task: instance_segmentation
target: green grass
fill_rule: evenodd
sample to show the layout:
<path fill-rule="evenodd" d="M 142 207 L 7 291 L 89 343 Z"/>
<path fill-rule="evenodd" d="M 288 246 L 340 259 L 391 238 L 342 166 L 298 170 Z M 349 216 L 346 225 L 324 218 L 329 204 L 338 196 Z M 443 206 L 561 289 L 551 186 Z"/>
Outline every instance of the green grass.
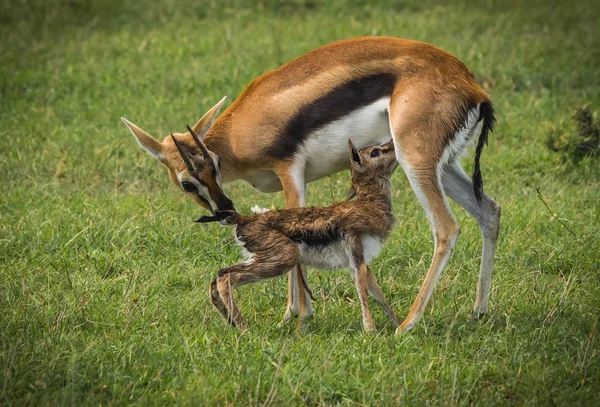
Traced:
<path fill-rule="evenodd" d="M 308 405 L 594 405 L 600 386 L 600 204 L 600 160 L 588 158 L 576 164 L 545 148 L 547 132 L 569 121 L 578 106 L 588 105 L 597 115 L 600 104 L 600 9 L 591 1 L 392 2 L 303 0 L 248 2 L 156 1 L 151 6 L 131 0 L 16 1 L 0 1 L 0 371 L 0 403 L 11 405 L 235 404 Z M 118 118 L 123 115 L 158 137 L 185 129 L 225 94 L 231 102 L 251 79 L 308 50 L 337 39 L 369 34 L 401 36 L 434 43 L 460 57 L 474 72 L 495 103 L 499 122 L 481 161 L 486 189 L 504 208 L 489 312 L 480 323 L 469 319 L 477 276 L 481 241 L 476 223 L 453 205 L 463 230 L 458 245 L 421 323 L 408 335 L 396 337 L 386 317 L 373 305 L 378 335 L 363 334 L 358 301 L 347 272 L 310 271 L 309 281 L 318 298 L 315 316 L 299 334 L 290 326 L 276 328 L 284 310 L 287 283 L 284 278 L 240 289 L 236 296 L 252 329 L 242 335 L 226 326 L 211 306 L 207 293 L 208 283 L 220 267 L 238 261 L 240 254 L 228 229 L 191 223 L 202 211 L 172 187 L 162 166 L 140 148 Z M 406 316 L 431 259 L 432 239 L 427 221 L 402 172 L 394 176 L 395 211 L 400 224 L 373 268 L 398 315 Z M 324 205 L 343 198 L 349 181 L 346 172 L 310 185 L 309 204 Z M 243 183 L 233 183 L 225 189 L 244 213 L 253 205 L 283 206 L 282 194 L 262 195 Z"/>

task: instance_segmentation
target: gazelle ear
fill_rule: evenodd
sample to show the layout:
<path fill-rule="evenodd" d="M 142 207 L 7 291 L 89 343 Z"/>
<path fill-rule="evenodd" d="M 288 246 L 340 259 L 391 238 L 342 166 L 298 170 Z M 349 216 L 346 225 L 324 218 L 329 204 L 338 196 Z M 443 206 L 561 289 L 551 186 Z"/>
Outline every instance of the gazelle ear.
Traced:
<path fill-rule="evenodd" d="M 151 136 L 143 130 L 127 120 L 121 116 L 121 119 L 135 137 L 139 144 L 143 148 L 156 158 L 160 160 L 162 157 L 162 150 L 163 146 L 162 143 Z"/>
<path fill-rule="evenodd" d="M 352 142 L 350 138 L 348 141 L 348 145 L 350 154 L 350 160 L 352 165 L 356 167 L 360 167 L 361 163 L 361 158 L 356 148 Z"/>
<path fill-rule="evenodd" d="M 226 98 L 225 96 L 212 108 L 192 127 L 193 131 L 197 134 L 200 140 L 203 141 L 204 137 L 212 125 L 218 113 Z"/>

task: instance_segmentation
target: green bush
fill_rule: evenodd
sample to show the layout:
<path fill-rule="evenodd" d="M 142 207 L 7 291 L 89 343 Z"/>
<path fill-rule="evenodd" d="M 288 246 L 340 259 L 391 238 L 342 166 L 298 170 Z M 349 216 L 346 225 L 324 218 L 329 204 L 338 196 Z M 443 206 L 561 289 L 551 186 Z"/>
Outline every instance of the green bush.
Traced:
<path fill-rule="evenodd" d="M 585 157 L 590 156 L 596 157 L 600 155 L 600 121 L 594 119 L 589 107 L 584 106 L 577 109 L 568 128 L 553 128 L 548 134 L 546 142 L 548 147 L 552 150 L 557 152 L 561 152 L 572 159 L 577 161 Z"/>

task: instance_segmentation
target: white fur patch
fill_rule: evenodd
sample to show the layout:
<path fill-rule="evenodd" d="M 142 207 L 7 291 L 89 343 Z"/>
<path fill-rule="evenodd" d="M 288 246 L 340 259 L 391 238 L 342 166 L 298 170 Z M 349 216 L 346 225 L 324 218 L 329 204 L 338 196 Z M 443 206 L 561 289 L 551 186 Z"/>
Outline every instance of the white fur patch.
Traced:
<path fill-rule="evenodd" d="M 349 260 L 345 246 L 342 241 L 335 241 L 323 247 L 318 247 L 307 245 L 303 243 L 299 245 L 300 251 L 300 263 L 323 269 L 330 268 L 334 269 L 336 268 L 347 267 L 349 264 Z"/>
<path fill-rule="evenodd" d="M 220 187 L 222 188 L 222 178 L 220 169 L 219 164 L 219 159 L 217 155 L 211 152 L 209 152 L 209 154 L 216 172 L 216 178 L 215 180 L 219 186 Z"/>
<path fill-rule="evenodd" d="M 299 206 L 304 207 L 305 203 L 306 192 L 305 175 L 305 163 L 297 159 L 292 167 L 291 171 L 291 175 L 294 181 L 299 197 Z"/>
<path fill-rule="evenodd" d="M 467 119 L 462 128 L 456 133 L 454 137 L 446 147 L 444 150 L 442 157 L 439 163 L 439 168 L 442 169 L 447 163 L 459 160 L 466 153 L 467 149 L 479 133 L 482 123 L 478 122 L 480 114 L 479 105 L 472 109 L 468 112 Z"/>
<path fill-rule="evenodd" d="M 365 235 L 362 237 L 363 253 L 364 259 L 366 264 L 370 263 L 372 259 L 376 258 L 381 252 L 382 244 L 383 243 L 381 239 L 374 237 L 370 235 Z"/>

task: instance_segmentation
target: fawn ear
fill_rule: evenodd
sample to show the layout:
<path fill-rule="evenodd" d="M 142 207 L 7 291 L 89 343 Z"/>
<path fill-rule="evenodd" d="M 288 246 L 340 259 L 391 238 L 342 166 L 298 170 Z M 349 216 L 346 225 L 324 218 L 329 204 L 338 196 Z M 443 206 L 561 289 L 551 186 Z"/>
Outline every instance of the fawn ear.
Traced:
<path fill-rule="evenodd" d="M 355 167 L 360 167 L 361 163 L 361 158 L 356 148 L 352 142 L 351 139 L 348 139 L 348 144 L 350 156 L 351 165 Z"/>
<path fill-rule="evenodd" d="M 206 134 L 212 125 L 218 113 L 226 98 L 226 95 L 202 117 L 192 128 L 194 132 L 198 135 L 199 140 L 203 141 Z"/>
<path fill-rule="evenodd" d="M 139 144 L 143 148 L 156 158 L 160 160 L 162 157 L 162 151 L 163 147 L 162 143 L 137 126 L 121 116 L 121 119 L 135 137 Z"/>

